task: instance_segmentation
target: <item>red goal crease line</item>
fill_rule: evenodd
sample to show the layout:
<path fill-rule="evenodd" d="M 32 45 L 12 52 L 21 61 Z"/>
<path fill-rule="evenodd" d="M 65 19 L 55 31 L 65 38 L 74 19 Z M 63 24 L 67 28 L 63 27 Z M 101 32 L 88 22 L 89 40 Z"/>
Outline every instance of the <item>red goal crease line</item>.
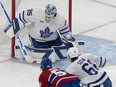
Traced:
<path fill-rule="evenodd" d="M 104 5 L 111 7 L 116 8 L 116 6 L 114 5 L 103 2 L 95 0 L 90 0 Z"/>
<path fill-rule="evenodd" d="M 3 63 L 4 63 L 11 60 L 13 58 L 7 58 L 9 59 L 2 60 L 1 59 L 0 64 Z M 1 58 L 1 57 L 0 56 L 0 58 Z"/>
<path fill-rule="evenodd" d="M 107 23 L 94 27 L 87 30 L 83 32 L 79 33 L 79 35 L 82 34 L 89 32 L 93 30 L 95 30 L 108 25 L 112 23 L 116 23 L 116 20 L 112 20 L 114 21 L 111 21 Z"/>

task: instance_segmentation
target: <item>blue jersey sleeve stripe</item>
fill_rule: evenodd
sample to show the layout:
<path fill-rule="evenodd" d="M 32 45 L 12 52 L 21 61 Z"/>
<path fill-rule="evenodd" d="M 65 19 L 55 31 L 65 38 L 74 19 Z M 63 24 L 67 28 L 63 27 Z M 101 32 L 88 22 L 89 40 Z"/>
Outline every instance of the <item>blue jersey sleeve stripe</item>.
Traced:
<path fill-rule="evenodd" d="M 65 30 L 60 32 L 61 33 L 68 32 L 66 31 L 70 32 L 69 28 Z"/>
<path fill-rule="evenodd" d="M 106 59 L 105 57 L 105 61 L 103 65 L 101 66 L 104 67 L 106 63 Z"/>
<path fill-rule="evenodd" d="M 61 32 L 69 28 L 67 27 L 69 26 L 65 27 L 64 29 L 58 31 L 60 31 Z"/>
<path fill-rule="evenodd" d="M 19 17 L 20 21 L 22 22 L 25 27 L 25 22 L 23 21 L 21 17 L 21 13 L 20 12 Z"/>
<path fill-rule="evenodd" d="M 23 19 L 26 24 L 28 22 L 26 21 L 24 15 L 25 17 L 24 12 L 26 11 L 23 11 Z"/>
<path fill-rule="evenodd" d="M 106 75 L 106 72 L 104 72 L 101 77 L 97 80 L 93 82 L 89 83 L 88 82 L 88 87 L 92 84 L 95 84 L 102 80 Z"/>
<path fill-rule="evenodd" d="M 102 57 L 100 57 L 100 63 L 99 67 L 101 67 L 102 63 Z"/>
<path fill-rule="evenodd" d="M 70 32 L 70 30 L 67 31 L 62 33 L 60 31 L 60 34 L 65 34 Z"/>

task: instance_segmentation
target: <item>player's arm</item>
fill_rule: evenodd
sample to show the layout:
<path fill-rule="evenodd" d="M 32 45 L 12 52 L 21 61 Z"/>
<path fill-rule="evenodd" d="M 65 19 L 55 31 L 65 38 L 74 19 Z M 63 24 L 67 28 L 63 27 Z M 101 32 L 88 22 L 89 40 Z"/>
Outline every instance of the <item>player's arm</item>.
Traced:
<path fill-rule="evenodd" d="M 61 21 L 62 23 L 61 28 L 60 26 L 59 32 L 61 36 L 62 40 L 67 47 L 73 47 L 72 41 L 73 43 L 75 40 L 73 37 L 71 31 L 70 33 L 70 29 L 66 20 L 65 19 Z"/>
<path fill-rule="evenodd" d="M 101 68 L 105 66 L 106 64 L 106 58 L 102 56 L 98 56 L 96 55 L 90 54 L 91 57 L 95 63 L 96 63 L 97 67 Z"/>
<path fill-rule="evenodd" d="M 67 48 L 73 47 L 77 47 L 80 51 L 80 53 L 84 53 L 84 42 L 80 42 L 76 40 L 75 39 L 72 35 L 72 32 L 71 34 L 70 29 L 66 20 L 62 21 L 63 26 L 61 27 L 59 31 L 61 35 L 63 41 Z"/>
<path fill-rule="evenodd" d="M 16 18 L 18 19 L 19 23 L 19 24 L 21 27 L 25 27 L 26 23 L 31 23 L 33 21 L 33 17 L 35 14 L 35 10 L 31 8 L 26 10 L 25 10 L 21 12 L 17 13 Z"/>
<path fill-rule="evenodd" d="M 24 29 L 25 26 L 28 27 L 25 25 L 29 24 L 30 23 L 31 24 L 33 17 L 34 12 L 33 9 L 27 9 L 29 10 L 25 10 L 21 12 L 16 14 L 16 16 L 10 25 L 6 28 L 4 32 L 10 37 L 12 38 L 13 37 L 19 33 L 20 33 L 21 30 Z M 29 26 L 30 25 L 28 25 L 28 26 Z M 26 29 L 27 29 L 27 28 L 26 27 Z"/>
<path fill-rule="evenodd" d="M 94 60 L 99 64 L 97 65 L 101 68 L 103 67 L 107 64 L 106 61 L 107 61 L 105 57 L 101 56 L 99 56 Z"/>
<path fill-rule="evenodd" d="M 75 41 L 75 40 L 72 35 L 70 31 L 70 29 L 66 20 L 65 21 L 64 19 L 63 24 L 59 30 L 60 34 L 61 34 L 62 38 L 66 44 L 68 41 Z"/>

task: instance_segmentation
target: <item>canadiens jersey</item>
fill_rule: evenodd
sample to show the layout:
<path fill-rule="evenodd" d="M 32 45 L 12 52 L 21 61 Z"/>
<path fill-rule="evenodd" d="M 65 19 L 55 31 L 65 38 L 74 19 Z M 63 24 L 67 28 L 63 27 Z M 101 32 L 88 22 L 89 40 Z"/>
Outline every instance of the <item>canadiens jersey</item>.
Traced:
<path fill-rule="evenodd" d="M 106 59 L 102 57 L 98 57 L 88 53 L 85 53 L 78 57 L 78 59 L 76 60 L 67 67 L 66 70 L 67 72 L 72 73 L 76 75 L 81 79 L 81 83 L 84 84 L 85 84 L 93 85 L 89 87 L 93 87 L 95 85 L 99 85 L 103 83 L 108 77 L 108 76 L 104 70 L 100 68 L 103 67 L 106 63 Z"/>
<path fill-rule="evenodd" d="M 45 11 L 43 9 L 39 9 L 35 8 L 37 9 L 29 9 L 19 13 L 17 13 L 17 16 L 16 16 L 19 21 L 19 24 L 22 29 L 24 27 L 26 23 L 30 23 L 31 25 L 30 29 L 29 30 L 29 35 L 37 41 L 42 42 L 50 41 L 55 40 L 58 36 L 59 32 L 62 35 L 66 36 L 66 35 L 70 34 L 70 30 L 66 20 L 61 15 L 57 13 L 57 15 L 51 20 L 50 21 L 50 22 L 45 21 Z"/>
<path fill-rule="evenodd" d="M 50 69 L 45 70 L 40 74 L 39 79 L 39 83 L 40 87 L 61 87 L 61 85 L 63 85 L 65 83 L 69 82 L 73 80 L 78 80 L 79 82 L 79 78 L 76 76 L 72 74 L 70 74 L 63 70 L 61 70 L 57 68 L 52 68 Z"/>

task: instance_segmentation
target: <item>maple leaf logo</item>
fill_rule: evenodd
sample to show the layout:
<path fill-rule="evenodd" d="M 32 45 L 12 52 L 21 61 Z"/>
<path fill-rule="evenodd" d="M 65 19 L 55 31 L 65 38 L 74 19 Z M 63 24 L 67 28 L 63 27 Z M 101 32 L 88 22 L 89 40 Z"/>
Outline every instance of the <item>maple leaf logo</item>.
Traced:
<path fill-rule="evenodd" d="M 44 30 L 40 30 L 40 33 L 42 38 L 46 38 L 50 37 L 53 33 L 54 32 L 50 32 L 50 29 L 48 27 Z"/>

